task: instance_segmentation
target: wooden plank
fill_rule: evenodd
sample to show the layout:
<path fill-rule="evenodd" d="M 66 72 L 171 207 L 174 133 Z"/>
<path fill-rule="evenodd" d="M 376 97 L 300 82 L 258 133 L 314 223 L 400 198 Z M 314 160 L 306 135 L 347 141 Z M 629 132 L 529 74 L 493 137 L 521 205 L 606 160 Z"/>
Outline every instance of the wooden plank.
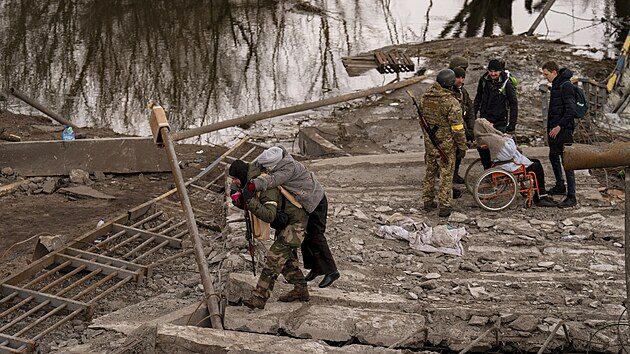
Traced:
<path fill-rule="evenodd" d="M 166 156 L 161 149 L 153 143 L 152 138 L 126 138 L 82 139 L 71 141 L 44 141 L 10 142 L 0 144 L 0 168 L 10 166 L 22 176 L 50 176 L 69 175 L 70 170 L 79 169 L 92 173 L 96 172 L 123 173 L 162 172 L 170 171 L 170 167 Z"/>

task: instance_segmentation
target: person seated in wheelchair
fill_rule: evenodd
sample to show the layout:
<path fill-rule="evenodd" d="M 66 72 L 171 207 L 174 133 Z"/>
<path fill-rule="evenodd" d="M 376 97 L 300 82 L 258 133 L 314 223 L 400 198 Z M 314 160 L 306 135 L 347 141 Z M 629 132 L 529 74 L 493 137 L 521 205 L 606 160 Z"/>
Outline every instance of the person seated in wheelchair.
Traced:
<path fill-rule="evenodd" d="M 495 166 L 512 173 L 518 170 L 521 166 L 525 166 L 527 172 L 532 172 L 535 174 L 539 190 L 533 197 L 534 205 L 541 207 L 553 207 L 557 206 L 556 202 L 550 197 L 549 197 L 545 188 L 545 183 L 543 166 L 538 159 L 529 159 L 520 152 L 511 136 L 503 133 L 493 127 L 493 124 L 484 118 L 480 118 L 475 120 L 473 132 L 478 145 L 487 147 L 490 153 L 491 159 Z"/>

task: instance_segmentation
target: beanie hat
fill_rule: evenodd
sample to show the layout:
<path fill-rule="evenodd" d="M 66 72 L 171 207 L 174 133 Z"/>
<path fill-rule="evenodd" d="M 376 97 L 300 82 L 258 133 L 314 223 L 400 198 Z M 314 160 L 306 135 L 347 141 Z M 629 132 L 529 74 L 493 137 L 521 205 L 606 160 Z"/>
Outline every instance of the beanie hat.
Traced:
<path fill-rule="evenodd" d="M 453 69 L 457 67 L 460 67 L 464 69 L 465 70 L 468 66 L 468 60 L 463 57 L 459 56 L 456 56 L 452 58 L 449 64 L 449 68 Z"/>
<path fill-rule="evenodd" d="M 267 168 L 274 167 L 283 157 L 283 150 L 279 147 L 271 147 L 271 148 L 264 150 L 258 158 L 258 161 L 263 167 Z"/>
<path fill-rule="evenodd" d="M 490 71 L 502 71 L 503 69 L 501 63 L 496 59 L 491 59 L 489 63 L 487 69 Z"/>
<path fill-rule="evenodd" d="M 248 164 L 241 160 L 235 160 L 230 166 L 229 171 L 229 175 L 238 179 L 239 179 L 241 188 L 245 187 L 245 186 L 247 182 Z"/>
<path fill-rule="evenodd" d="M 455 67 L 453 70 L 456 78 L 465 78 L 466 76 L 466 72 L 463 68 L 459 67 Z"/>

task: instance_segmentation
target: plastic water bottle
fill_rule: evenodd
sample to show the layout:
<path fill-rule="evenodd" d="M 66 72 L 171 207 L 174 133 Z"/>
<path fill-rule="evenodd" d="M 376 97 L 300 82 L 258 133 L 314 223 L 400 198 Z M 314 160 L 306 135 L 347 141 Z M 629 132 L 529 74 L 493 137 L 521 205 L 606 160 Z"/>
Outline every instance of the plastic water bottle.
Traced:
<path fill-rule="evenodd" d="M 66 126 L 62 133 L 62 140 L 66 141 L 71 140 L 75 140 L 75 134 L 73 128 L 70 126 Z"/>

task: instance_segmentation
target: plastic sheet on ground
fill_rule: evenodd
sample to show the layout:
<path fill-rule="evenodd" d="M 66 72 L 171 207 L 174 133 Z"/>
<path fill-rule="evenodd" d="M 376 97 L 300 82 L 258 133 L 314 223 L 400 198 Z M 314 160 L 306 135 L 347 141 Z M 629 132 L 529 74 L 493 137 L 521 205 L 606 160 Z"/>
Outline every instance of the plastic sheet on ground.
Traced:
<path fill-rule="evenodd" d="M 408 217 L 396 213 L 386 220 L 387 225 L 381 226 L 376 233 L 379 237 L 386 239 L 396 239 L 408 241 L 411 248 L 424 252 L 431 253 L 437 252 L 459 256 L 463 256 L 464 250 L 460 239 L 468 233 L 464 227 L 454 228 L 448 225 L 440 225 L 432 227 L 423 222 L 419 223 Z"/>

